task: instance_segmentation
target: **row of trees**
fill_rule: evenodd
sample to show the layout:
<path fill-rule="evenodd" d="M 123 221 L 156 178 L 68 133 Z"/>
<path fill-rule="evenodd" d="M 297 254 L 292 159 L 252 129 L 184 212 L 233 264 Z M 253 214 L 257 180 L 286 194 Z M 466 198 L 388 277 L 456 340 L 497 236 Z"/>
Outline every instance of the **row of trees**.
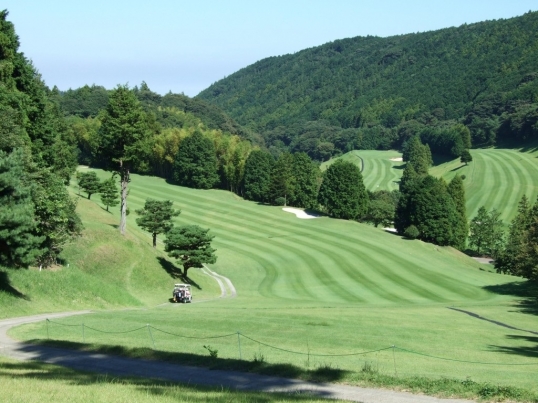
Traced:
<path fill-rule="evenodd" d="M 461 250 L 465 250 L 468 231 L 468 226 L 465 205 L 465 195 L 462 176 L 456 175 L 448 185 L 443 179 L 436 178 L 428 174 L 428 170 L 433 162 L 429 146 L 422 144 L 418 136 L 414 136 L 406 145 L 403 156 L 407 162 L 400 183 L 400 195 L 395 214 L 395 227 L 400 234 L 404 234 L 411 238 L 416 238 L 444 246 L 453 246 Z"/>
<path fill-rule="evenodd" d="M 497 271 L 527 278 L 533 280 L 538 280 L 538 203 L 531 205 L 528 199 L 524 194 L 518 205 L 518 213 L 510 225 L 508 233 L 505 233 L 503 223 L 499 218 L 500 214 L 496 209 L 488 211 L 482 206 L 475 217 L 471 220 L 470 229 L 469 244 L 477 253 L 492 256 L 495 260 L 495 267 Z"/>

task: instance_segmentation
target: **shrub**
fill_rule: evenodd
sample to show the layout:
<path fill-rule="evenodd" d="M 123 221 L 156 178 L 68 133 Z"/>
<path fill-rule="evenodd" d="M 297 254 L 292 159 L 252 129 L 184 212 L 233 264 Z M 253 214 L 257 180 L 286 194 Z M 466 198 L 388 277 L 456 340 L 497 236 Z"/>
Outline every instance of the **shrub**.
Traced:
<path fill-rule="evenodd" d="M 421 234 L 415 225 L 409 225 L 411 226 L 407 227 L 404 233 L 404 236 L 407 238 L 412 239 L 416 239 Z"/>

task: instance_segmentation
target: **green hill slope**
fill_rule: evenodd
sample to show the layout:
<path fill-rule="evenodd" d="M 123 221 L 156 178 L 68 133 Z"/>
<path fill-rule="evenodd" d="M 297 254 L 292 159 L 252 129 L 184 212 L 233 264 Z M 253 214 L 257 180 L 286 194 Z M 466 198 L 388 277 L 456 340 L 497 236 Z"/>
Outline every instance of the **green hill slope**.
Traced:
<path fill-rule="evenodd" d="M 520 17 L 504 20 L 490 21 L 427 32 L 382 38 L 369 36 L 343 39 L 288 55 L 263 59 L 215 83 L 199 94 L 200 98 L 215 103 L 239 122 L 263 133 L 268 144 L 278 148 L 286 147 L 294 151 L 307 151 L 314 157 L 320 144 L 329 142 L 338 150 L 345 152 L 355 148 L 376 149 L 398 146 L 417 125 L 434 126 L 444 121 L 462 120 L 470 127 L 475 144 L 494 141 L 495 137 L 517 137 L 519 142 L 528 139 L 535 121 L 536 97 L 538 90 L 538 12 L 530 12 Z M 316 121 L 324 130 L 317 130 L 304 122 Z M 360 136 L 355 128 L 363 129 Z"/>
<path fill-rule="evenodd" d="M 100 206 L 83 198 L 78 198 L 78 210 L 85 227 L 82 236 L 66 247 L 62 255 L 64 260 L 61 265 L 41 271 L 36 268 L 15 270 L 0 267 L 0 317 L 8 317 L 34 313 L 68 310 L 89 309 L 112 309 L 126 307 L 142 307 L 166 303 L 170 297 L 174 282 L 182 282 L 169 275 L 159 262 L 160 258 L 166 258 L 165 254 L 152 248 L 149 236 L 133 225 L 125 238 L 120 236 L 117 229 L 118 219 L 115 215 L 108 213 Z M 191 275 L 201 289 L 195 291 L 195 297 L 201 299 L 218 296 L 220 292 L 216 283 L 213 279 L 193 271 Z"/>

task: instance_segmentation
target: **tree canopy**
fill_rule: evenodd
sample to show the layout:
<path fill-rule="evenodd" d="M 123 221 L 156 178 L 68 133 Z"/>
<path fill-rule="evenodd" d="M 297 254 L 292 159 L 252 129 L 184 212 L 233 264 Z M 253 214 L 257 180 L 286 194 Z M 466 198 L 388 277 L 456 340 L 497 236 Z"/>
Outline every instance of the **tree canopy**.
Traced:
<path fill-rule="evenodd" d="M 173 209 L 173 202 L 169 200 L 160 200 L 146 199 L 144 207 L 145 208 L 136 210 L 136 212 L 140 217 L 136 219 L 137 224 L 143 229 L 151 233 L 152 235 L 152 242 L 154 249 L 156 246 L 157 234 L 166 233 L 173 227 L 172 218 L 177 217 L 181 211 Z"/>
<path fill-rule="evenodd" d="M 212 264 L 216 262 L 217 258 L 214 253 L 216 250 L 211 247 L 211 242 L 214 237 L 208 234 L 209 229 L 204 229 L 196 225 L 187 225 L 189 226 L 175 227 L 166 233 L 165 246 L 165 250 L 169 256 L 175 258 L 182 264 L 184 277 L 187 277 L 189 268 L 193 267 L 202 268 L 204 263 Z"/>

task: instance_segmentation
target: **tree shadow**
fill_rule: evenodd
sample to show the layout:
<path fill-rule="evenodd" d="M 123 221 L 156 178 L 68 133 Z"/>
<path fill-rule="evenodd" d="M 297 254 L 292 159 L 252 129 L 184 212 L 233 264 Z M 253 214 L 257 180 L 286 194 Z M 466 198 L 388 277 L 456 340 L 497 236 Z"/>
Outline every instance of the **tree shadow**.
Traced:
<path fill-rule="evenodd" d="M 401 170 L 405 169 L 406 164 L 401 164 L 403 165 L 394 165 L 390 168 L 394 169 Z"/>
<path fill-rule="evenodd" d="M 8 273 L 4 272 L 5 271 L 0 271 L 0 291 L 4 292 L 14 297 L 22 299 L 29 301 L 30 299 L 29 297 L 19 291 L 11 285 L 9 278 Z"/>
<path fill-rule="evenodd" d="M 530 281 L 517 281 L 512 283 L 485 286 L 484 289 L 497 294 L 515 296 L 521 298 L 516 305 L 522 313 L 526 313 L 538 316 L 538 283 Z"/>
<path fill-rule="evenodd" d="M 291 378 L 300 379 L 313 382 L 338 382 L 348 375 L 350 371 L 334 368 L 329 365 L 321 366 L 315 369 L 306 369 L 287 363 L 271 363 L 255 359 L 249 360 L 214 357 L 190 353 L 153 350 L 148 348 L 88 344 L 75 342 L 51 340 L 31 340 L 20 346 L 17 350 L 30 353 L 35 356 L 35 360 L 47 361 L 79 370 L 98 371 L 127 376 L 131 373 L 130 368 L 136 368 L 131 372 L 139 376 L 150 377 L 159 372 L 159 377 L 170 381 L 189 382 L 200 384 L 209 384 L 214 383 L 233 388 L 238 386 L 244 388 L 244 380 L 237 382 L 238 378 L 252 377 L 251 383 L 264 386 L 259 390 L 278 385 L 283 386 L 294 382 Z M 269 379 L 258 375 L 273 375 Z M 240 377 L 237 372 L 226 371 L 238 371 L 244 373 Z M 191 366 L 188 371 L 184 366 Z M 176 364 L 177 368 L 170 367 Z"/>
<path fill-rule="evenodd" d="M 53 390 L 55 383 L 61 382 L 64 386 L 65 393 L 69 393 L 70 387 L 90 386 L 95 385 L 99 386 L 106 385 L 112 387 L 125 386 L 134 388 L 131 400 L 136 401 L 146 400 L 149 395 L 158 396 L 167 396 L 195 403 L 217 403 L 234 398 L 228 389 L 245 389 L 237 383 L 236 387 L 232 385 L 225 388 L 219 384 L 210 385 L 211 376 L 206 376 L 207 380 L 199 382 L 190 380 L 178 381 L 182 384 L 181 389 L 177 390 L 177 386 L 169 380 L 162 380 L 149 377 L 133 376 L 113 370 L 107 372 L 121 377 L 103 375 L 98 373 L 87 372 L 82 368 L 75 368 L 71 365 L 64 366 L 54 365 L 36 361 L 28 361 L 4 362 L 0 361 L 0 383 L 4 380 L 31 380 L 33 385 L 46 391 L 49 385 Z M 299 394 L 286 394 L 284 400 L 298 402 L 312 402 L 312 394 L 320 398 L 330 396 L 322 392 L 315 392 L 309 395 Z M 270 393 L 263 396 L 256 394 L 255 398 L 256 402 L 267 403 L 282 401 L 284 395 L 280 393 Z M 20 391 L 20 397 L 31 396 L 32 391 Z M 267 389 L 278 386 L 273 382 L 267 385 Z M 245 395 L 241 393 L 237 398 L 243 400 Z M 247 388 L 253 390 L 258 390 L 254 388 Z M 263 387 L 258 389 L 263 391 Z M 199 383 L 203 385 L 195 385 Z"/>
<path fill-rule="evenodd" d="M 174 279 L 180 279 L 183 283 L 191 285 L 199 290 L 203 289 L 199 285 L 192 279 L 184 275 L 182 269 L 177 267 L 176 265 L 166 259 L 162 257 L 158 257 L 157 259 L 162 268 Z"/>
<path fill-rule="evenodd" d="M 433 154 L 432 157 L 434 166 L 440 165 L 451 161 L 455 159 L 455 157 L 451 156 L 437 154 Z"/>
<path fill-rule="evenodd" d="M 459 170 L 465 166 L 467 165 L 461 165 L 457 167 L 452 169 L 452 170 L 449 171 L 451 172 L 457 171 Z"/>
<path fill-rule="evenodd" d="M 490 347 L 494 348 L 496 351 L 507 354 L 513 354 L 531 358 L 538 358 L 538 336 L 509 335 L 505 336 L 509 339 L 514 340 L 527 341 L 525 342 L 535 343 L 535 345 L 530 347 L 528 346 L 501 346 L 491 345 Z"/>

